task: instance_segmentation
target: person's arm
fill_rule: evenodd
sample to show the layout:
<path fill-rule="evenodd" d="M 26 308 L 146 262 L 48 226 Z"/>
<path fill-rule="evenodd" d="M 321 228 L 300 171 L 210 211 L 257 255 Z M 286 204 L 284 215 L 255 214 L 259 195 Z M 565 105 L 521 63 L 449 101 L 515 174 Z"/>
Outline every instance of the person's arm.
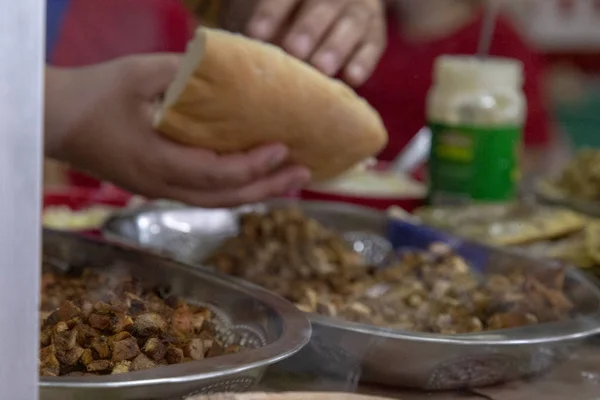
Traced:
<path fill-rule="evenodd" d="M 69 130 L 65 123 L 73 118 L 69 114 L 69 107 L 64 104 L 72 96 L 69 92 L 71 87 L 68 83 L 68 76 L 63 69 L 46 66 L 45 71 L 45 100 L 44 105 L 45 109 L 44 128 L 44 146 L 46 156 L 52 157 L 56 156 L 64 135 Z"/>
<path fill-rule="evenodd" d="M 309 63 L 329 76 L 340 76 L 353 86 L 360 86 L 371 76 L 386 47 L 386 29 L 385 2 L 381 0 L 332 0 L 326 1 L 296 0 L 187 0 L 188 5 L 196 10 L 203 24 L 220 27 L 231 31 L 240 32 L 256 39 L 277 44 L 292 55 Z"/>
<path fill-rule="evenodd" d="M 243 153 L 220 155 L 204 149 L 182 146 L 159 135 L 154 129 L 153 120 L 158 101 L 174 79 L 181 57 L 175 54 L 157 54 L 125 57 L 109 62 L 82 68 L 61 69 L 46 67 L 45 150 L 47 156 L 111 182 L 122 188 L 147 197 L 172 199 L 203 207 L 226 207 L 262 201 L 270 197 L 276 197 L 301 188 L 310 181 L 310 173 L 306 168 L 287 165 L 289 150 L 281 144 L 268 144 Z"/>

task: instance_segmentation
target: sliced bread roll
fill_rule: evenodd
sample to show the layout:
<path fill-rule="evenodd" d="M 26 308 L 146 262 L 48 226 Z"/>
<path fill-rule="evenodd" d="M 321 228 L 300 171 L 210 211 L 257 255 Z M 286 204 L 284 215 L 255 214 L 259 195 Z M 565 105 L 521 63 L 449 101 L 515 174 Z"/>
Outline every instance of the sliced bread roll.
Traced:
<path fill-rule="evenodd" d="M 189 45 L 176 79 L 167 92 L 163 106 L 155 120 L 156 128 L 171 139 L 186 145 L 202 147 L 223 154 L 249 150 L 260 145 L 277 142 L 287 145 L 291 150 L 290 162 L 308 167 L 317 181 L 336 177 L 379 152 L 387 144 L 387 133 L 379 115 L 367 102 L 356 95 L 351 88 L 337 80 L 330 79 L 309 65 L 290 56 L 277 47 L 223 31 L 204 28 L 200 28 Z"/>

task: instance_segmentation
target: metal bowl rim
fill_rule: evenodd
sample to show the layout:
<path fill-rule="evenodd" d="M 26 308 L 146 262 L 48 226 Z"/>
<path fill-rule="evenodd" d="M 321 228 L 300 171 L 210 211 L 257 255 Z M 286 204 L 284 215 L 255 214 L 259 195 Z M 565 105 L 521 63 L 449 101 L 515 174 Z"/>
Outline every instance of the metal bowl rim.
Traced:
<path fill-rule="evenodd" d="M 312 324 L 319 325 L 334 329 L 388 339 L 428 343 L 447 344 L 467 346 L 487 345 L 506 346 L 516 346 L 536 344 L 546 344 L 583 339 L 600 333 L 600 310 L 596 313 L 576 317 L 571 319 L 527 327 L 490 331 L 477 334 L 450 335 L 427 333 L 418 333 L 391 328 L 380 327 L 367 324 L 351 322 L 312 313 L 306 313 Z M 381 221 L 382 225 L 390 222 L 385 212 L 352 204 L 322 201 L 309 201 L 297 199 L 276 199 L 271 201 L 228 209 L 235 213 L 264 208 L 294 204 L 307 205 L 311 207 L 323 207 L 343 212 L 350 212 Z M 140 246 L 139 244 L 115 233 L 109 228 L 117 221 L 130 220 L 147 213 L 166 212 L 185 212 L 195 208 L 182 208 L 178 207 L 154 209 L 150 206 L 140 210 L 128 210 L 116 214 L 107 221 L 103 227 L 102 232 L 107 239 L 130 246 Z M 594 285 L 578 270 L 569 267 L 566 271 L 571 277 L 591 287 Z M 471 243 L 492 252 L 510 253 L 508 251 L 483 244 L 460 238 L 465 243 Z M 553 264 L 549 261 L 541 260 L 527 255 L 513 254 L 524 259 L 531 259 L 538 263 Z M 532 330 L 542 330 L 546 332 L 563 332 L 549 335 L 545 333 L 531 334 Z M 600 290 L 593 287 L 596 297 L 600 302 Z M 156 253 L 161 254 L 160 250 L 149 250 Z M 225 274 L 216 273 L 225 278 Z"/>
<path fill-rule="evenodd" d="M 84 242 L 88 242 L 115 247 L 130 252 L 147 255 L 171 264 L 168 268 L 177 268 L 182 269 L 200 279 L 205 279 L 235 288 L 241 292 L 263 303 L 279 316 L 284 327 L 281 337 L 272 343 L 256 349 L 251 349 L 239 354 L 228 355 L 182 364 L 159 367 L 148 371 L 130 372 L 125 374 L 94 377 L 75 378 L 57 377 L 40 377 L 39 385 L 40 389 L 106 389 L 143 387 L 195 382 L 221 378 L 269 366 L 297 353 L 309 342 L 312 331 L 310 322 L 305 315 L 292 304 L 283 298 L 249 282 L 230 278 L 224 275 L 215 274 L 206 269 L 199 269 L 182 262 L 157 253 L 136 247 L 49 229 L 44 229 L 44 233 L 75 239 Z M 203 372 L 182 374 L 178 372 L 194 365 L 198 366 Z M 252 355 L 252 362 L 247 362 L 248 355 Z"/>
<path fill-rule="evenodd" d="M 570 197 L 567 195 L 553 184 L 553 179 L 549 178 L 545 178 L 536 182 L 534 186 L 534 193 L 541 201 L 571 209 L 590 216 L 600 216 L 600 202 L 593 201 L 575 197 Z"/>

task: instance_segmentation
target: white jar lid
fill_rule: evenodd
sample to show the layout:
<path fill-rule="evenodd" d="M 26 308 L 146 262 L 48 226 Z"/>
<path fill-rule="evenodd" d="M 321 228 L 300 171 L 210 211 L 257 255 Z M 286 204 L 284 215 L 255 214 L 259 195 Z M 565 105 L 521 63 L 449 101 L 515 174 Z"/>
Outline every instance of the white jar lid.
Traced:
<path fill-rule="evenodd" d="M 436 84 L 442 87 L 450 87 L 458 89 L 464 88 L 491 87 L 496 87 L 503 86 L 517 89 L 521 89 L 523 85 L 523 63 L 515 59 L 495 57 L 488 57 L 482 58 L 471 56 L 444 55 L 437 58 L 434 69 L 434 79 Z"/>

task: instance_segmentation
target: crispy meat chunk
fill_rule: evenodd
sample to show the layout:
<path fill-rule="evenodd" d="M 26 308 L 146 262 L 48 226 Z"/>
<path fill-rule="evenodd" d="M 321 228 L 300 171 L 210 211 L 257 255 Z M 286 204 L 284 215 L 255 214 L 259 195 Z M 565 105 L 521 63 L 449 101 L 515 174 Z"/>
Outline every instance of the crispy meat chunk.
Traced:
<path fill-rule="evenodd" d="M 41 376 L 59 376 L 60 372 L 60 365 L 59 361 L 56 356 L 56 351 L 55 346 L 51 345 L 46 347 L 45 347 L 40 350 L 40 365 L 39 367 Z"/>
<path fill-rule="evenodd" d="M 76 365 L 82 357 L 85 350 L 79 346 L 76 346 L 71 349 L 67 350 L 57 350 L 56 354 L 57 358 L 61 364 L 68 367 L 72 367 Z"/>
<path fill-rule="evenodd" d="M 135 357 L 131 363 L 131 368 L 130 366 L 131 371 L 139 371 L 151 369 L 156 367 L 156 363 L 146 356 L 146 355 L 142 353 Z"/>
<path fill-rule="evenodd" d="M 156 313 L 149 312 L 138 315 L 134 320 L 132 327 L 132 331 L 137 335 L 144 337 L 158 335 L 166 331 L 168 327 L 168 325 L 164 317 Z"/>
<path fill-rule="evenodd" d="M 131 365 L 131 361 L 121 361 L 115 365 L 111 373 L 114 374 L 120 374 L 130 372 Z"/>
<path fill-rule="evenodd" d="M 54 333 L 54 330 L 52 326 L 48 326 L 40 332 L 40 348 L 46 347 L 50 345 L 52 340 L 52 337 Z"/>
<path fill-rule="evenodd" d="M 91 313 L 88 319 L 90 326 L 98 330 L 103 331 L 108 331 L 111 326 L 111 317 L 108 315 L 104 315 L 96 313 Z"/>
<path fill-rule="evenodd" d="M 172 316 L 171 321 L 171 326 L 174 333 L 179 334 L 184 336 L 188 336 L 193 333 L 192 314 L 187 304 L 180 304 L 176 309 Z"/>
<path fill-rule="evenodd" d="M 214 325 L 214 317 L 211 311 L 202 307 L 188 304 L 183 298 L 179 298 L 160 288 L 143 286 L 136 280 L 120 271 L 114 274 L 111 270 L 102 273 L 89 269 L 78 275 L 63 275 L 50 274 L 45 276 L 40 313 L 40 360 L 39 373 L 43 376 L 94 376 L 139 371 L 166 365 L 202 359 L 219 340 Z"/>
<path fill-rule="evenodd" d="M 107 338 L 103 336 L 99 336 L 92 341 L 91 348 L 94 352 L 98 359 L 106 359 L 110 358 L 111 354 L 109 344 Z"/>
<path fill-rule="evenodd" d="M 97 360 L 90 363 L 86 366 L 87 371 L 90 372 L 106 372 L 112 369 L 112 365 L 111 361 L 107 360 Z"/>
<path fill-rule="evenodd" d="M 140 352 L 136 339 L 132 337 L 126 339 L 120 340 L 113 343 L 112 360 L 113 362 L 117 362 L 134 359 Z"/>
<path fill-rule="evenodd" d="M 166 360 L 168 364 L 177 364 L 182 362 L 184 358 L 184 354 L 183 350 L 179 348 L 172 345 L 169 345 L 166 351 L 165 360 Z"/>
<path fill-rule="evenodd" d="M 145 343 L 142 350 L 149 358 L 157 362 L 158 362 L 164 359 L 167 349 L 164 343 L 157 337 L 153 337 L 148 339 Z"/>
<path fill-rule="evenodd" d="M 68 351 L 74 348 L 77 344 L 77 329 L 69 330 L 63 330 L 61 325 L 60 329 L 55 332 L 52 338 L 52 343 L 55 347 L 57 351 L 63 353 Z"/>
<path fill-rule="evenodd" d="M 88 325 L 84 324 L 80 324 L 76 326 L 77 332 L 77 343 L 81 346 L 86 348 L 90 347 L 94 340 L 100 336 L 99 332 L 95 329 Z"/>
<path fill-rule="evenodd" d="M 207 308 L 203 310 L 194 314 L 191 319 L 192 326 L 195 333 L 198 334 L 202 332 L 206 322 L 210 321 L 212 318 L 212 313 Z"/>
<path fill-rule="evenodd" d="M 184 351 L 184 356 L 189 358 L 193 360 L 200 360 L 204 359 L 205 355 L 204 340 L 199 338 L 192 339 L 183 349 Z"/>
<path fill-rule="evenodd" d="M 130 328 L 133 324 L 133 320 L 130 316 L 123 313 L 114 313 L 111 319 L 111 331 L 114 333 L 118 333 Z"/>
<path fill-rule="evenodd" d="M 225 354 L 225 350 L 221 344 L 217 342 L 214 342 L 208 351 L 207 355 L 206 355 L 208 358 L 220 356 Z"/>
<path fill-rule="evenodd" d="M 80 361 L 85 367 L 94 361 L 93 351 L 92 350 L 88 348 L 89 349 L 85 349 L 81 357 Z"/>

